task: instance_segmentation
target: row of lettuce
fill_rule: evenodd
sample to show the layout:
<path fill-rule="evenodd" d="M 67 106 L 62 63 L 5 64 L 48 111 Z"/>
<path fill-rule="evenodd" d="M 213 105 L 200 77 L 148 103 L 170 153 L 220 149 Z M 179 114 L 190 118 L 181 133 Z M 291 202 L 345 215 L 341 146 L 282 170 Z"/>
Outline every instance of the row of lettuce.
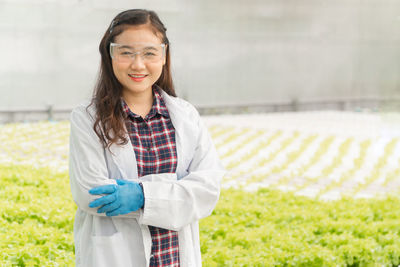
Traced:
<path fill-rule="evenodd" d="M 204 266 L 396 266 L 400 264 L 400 200 L 396 198 L 360 200 L 344 199 L 337 201 L 323 202 L 278 191 L 263 189 L 253 193 L 230 189 L 222 191 L 220 200 L 212 215 L 202 220 L 200 224 L 201 247 Z M 73 220 L 76 207 L 71 197 L 67 173 L 55 173 L 46 168 L 36 169 L 27 166 L 3 165 L 0 169 L 0 266 L 74 266 Z"/>

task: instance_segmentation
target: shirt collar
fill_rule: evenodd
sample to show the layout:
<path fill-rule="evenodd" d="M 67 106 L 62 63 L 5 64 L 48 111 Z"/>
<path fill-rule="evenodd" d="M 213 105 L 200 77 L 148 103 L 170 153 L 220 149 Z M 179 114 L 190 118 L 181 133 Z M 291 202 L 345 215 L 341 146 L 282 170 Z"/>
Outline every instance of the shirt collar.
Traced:
<path fill-rule="evenodd" d="M 148 115 L 149 118 L 151 118 L 157 114 L 161 114 L 163 116 L 167 118 L 169 118 L 169 114 L 167 108 L 159 90 L 161 90 L 161 88 L 156 85 L 152 87 L 154 98 L 152 107 Z M 136 114 L 131 111 L 129 107 L 126 103 L 124 99 L 121 97 L 121 101 L 122 107 L 124 111 L 128 116 L 131 115 L 132 117 L 139 118 L 139 115 Z"/>

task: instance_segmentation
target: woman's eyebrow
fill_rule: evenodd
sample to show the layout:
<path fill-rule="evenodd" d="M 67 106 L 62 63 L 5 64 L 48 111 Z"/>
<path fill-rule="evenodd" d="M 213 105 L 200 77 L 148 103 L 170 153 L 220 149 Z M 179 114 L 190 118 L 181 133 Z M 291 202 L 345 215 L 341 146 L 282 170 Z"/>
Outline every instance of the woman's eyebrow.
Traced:
<path fill-rule="evenodd" d="M 123 45 L 119 47 L 122 48 L 134 48 L 128 45 Z"/>
<path fill-rule="evenodd" d="M 157 49 L 153 46 L 147 46 L 149 47 L 145 47 L 144 49 L 149 50 L 156 50 L 157 52 Z"/>

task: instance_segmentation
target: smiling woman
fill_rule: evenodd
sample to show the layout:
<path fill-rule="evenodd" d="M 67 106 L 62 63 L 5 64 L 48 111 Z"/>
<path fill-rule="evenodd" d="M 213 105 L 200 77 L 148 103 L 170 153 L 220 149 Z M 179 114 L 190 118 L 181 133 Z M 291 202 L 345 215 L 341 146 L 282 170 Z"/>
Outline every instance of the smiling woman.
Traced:
<path fill-rule="evenodd" d="M 83 103 L 73 110 L 70 117 L 71 122 L 69 167 L 72 196 L 78 207 L 75 218 L 74 230 L 76 266 L 201 266 L 201 257 L 198 221 L 211 214 L 219 198 L 221 180 L 226 172 L 221 163 L 210 135 L 198 112 L 192 104 L 176 96 L 170 70 L 170 46 L 165 27 L 153 11 L 133 9 L 122 12 L 115 17 L 100 43 L 101 65 L 99 76 L 91 101 Z"/>

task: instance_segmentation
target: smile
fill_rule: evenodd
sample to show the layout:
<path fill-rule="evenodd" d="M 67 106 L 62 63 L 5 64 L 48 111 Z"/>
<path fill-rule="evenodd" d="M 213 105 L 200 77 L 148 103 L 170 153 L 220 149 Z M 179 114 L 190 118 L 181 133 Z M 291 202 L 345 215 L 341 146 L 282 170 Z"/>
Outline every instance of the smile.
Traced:
<path fill-rule="evenodd" d="M 132 74 L 128 74 L 130 77 L 135 78 L 142 78 L 147 76 L 148 75 L 144 75 L 140 74 L 138 75 Z"/>
<path fill-rule="evenodd" d="M 134 75 L 128 74 L 128 75 L 131 79 L 132 80 L 136 82 L 140 82 L 140 81 L 144 80 L 147 75 Z"/>

